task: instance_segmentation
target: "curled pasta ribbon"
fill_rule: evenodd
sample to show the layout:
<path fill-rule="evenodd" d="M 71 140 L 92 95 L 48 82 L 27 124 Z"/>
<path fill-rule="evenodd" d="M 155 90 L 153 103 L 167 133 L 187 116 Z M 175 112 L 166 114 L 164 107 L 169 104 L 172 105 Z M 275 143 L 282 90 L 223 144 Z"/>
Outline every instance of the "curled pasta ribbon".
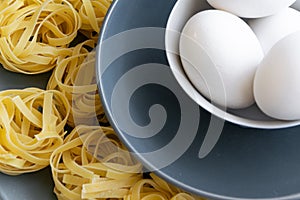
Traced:
<path fill-rule="evenodd" d="M 122 199 L 125 195 L 129 193 L 130 188 L 137 182 L 142 179 L 141 164 L 136 162 L 118 139 L 112 128 L 108 127 L 91 126 L 79 125 L 73 129 L 71 133 L 66 138 L 63 145 L 56 149 L 53 153 L 50 159 L 50 163 L 55 187 L 54 191 L 60 200 L 100 199 L 107 199 L 111 198 Z"/>
<path fill-rule="evenodd" d="M 57 148 L 62 145 L 65 133 L 64 128 L 69 114 L 70 106 L 64 95 L 58 91 L 51 90 L 47 91 L 36 88 L 30 88 L 22 90 L 8 90 L 0 92 L 0 171 L 7 174 L 14 175 L 36 171 L 37 171 L 49 165 L 49 159 L 53 151 Z"/>
<path fill-rule="evenodd" d="M 28 74 L 37 74 L 49 71 L 55 67 L 57 58 L 60 56 L 69 55 L 71 50 L 67 48 L 77 35 L 78 31 L 81 26 L 81 19 L 78 13 L 71 4 L 66 0 L 49 0 L 41 1 L 37 0 L 33 1 L 19 0 L 13 0 L 9 1 L 0 1 L 0 62 L 5 68 L 11 71 Z"/>
<path fill-rule="evenodd" d="M 150 174 L 150 179 L 143 179 L 138 181 L 131 189 L 129 193 L 129 194 L 124 197 L 124 200 L 204 200 L 204 198 L 196 197 L 184 192 L 181 190 L 171 185 L 157 176 L 153 173 Z"/>
<path fill-rule="evenodd" d="M 93 40 L 88 40 L 81 43 L 72 48 L 72 55 L 58 60 L 57 65 L 52 74 L 49 80 L 47 85 L 47 89 L 53 89 L 61 91 L 68 99 L 72 107 L 71 112 L 69 116 L 68 123 L 69 126 L 74 127 L 80 124 L 91 125 L 95 125 L 99 123 L 107 124 L 108 122 L 105 116 L 104 110 L 99 96 L 98 89 L 96 82 L 95 71 L 95 51 L 90 52 L 86 49 L 93 49 L 95 44 Z"/>
<path fill-rule="evenodd" d="M 80 29 L 81 32 L 89 38 L 95 40 L 93 41 L 97 41 L 98 36 L 104 19 L 107 12 L 112 2 L 112 0 L 70 0 L 70 1 L 79 14 L 81 19 L 82 19 L 82 25 Z"/>

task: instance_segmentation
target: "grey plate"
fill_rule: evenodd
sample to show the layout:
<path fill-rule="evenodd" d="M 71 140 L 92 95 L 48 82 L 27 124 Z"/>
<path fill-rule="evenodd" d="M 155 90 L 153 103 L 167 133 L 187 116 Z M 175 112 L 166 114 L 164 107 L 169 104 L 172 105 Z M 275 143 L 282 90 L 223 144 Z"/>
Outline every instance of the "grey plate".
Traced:
<path fill-rule="evenodd" d="M 102 99 L 111 123 L 126 145 L 146 167 L 150 171 L 154 170 L 157 174 L 174 184 L 190 192 L 214 199 L 300 199 L 300 127 L 276 130 L 249 129 L 225 122 L 221 136 L 216 146 L 204 159 L 199 159 L 198 153 L 204 137 L 209 130 L 213 130 L 222 123 L 222 119 L 216 119 L 208 113 L 194 104 L 181 89 L 172 75 L 167 61 L 164 49 L 164 31 L 170 11 L 177 0 L 116 0 L 110 10 L 104 23 L 98 49 L 97 71 Z"/>
<path fill-rule="evenodd" d="M 51 176 L 50 168 L 46 168 L 38 172 L 16 176 L 11 176 L 0 173 L 0 200 L 39 200 L 43 199 L 48 200 L 55 200 L 56 198 L 53 192 L 54 187 Z M 45 88 L 47 82 L 50 74 L 48 73 L 32 76 L 19 74 L 10 72 L 4 69 L 0 65 L 0 90 L 9 89 L 19 89 L 27 87 L 34 87 Z"/>

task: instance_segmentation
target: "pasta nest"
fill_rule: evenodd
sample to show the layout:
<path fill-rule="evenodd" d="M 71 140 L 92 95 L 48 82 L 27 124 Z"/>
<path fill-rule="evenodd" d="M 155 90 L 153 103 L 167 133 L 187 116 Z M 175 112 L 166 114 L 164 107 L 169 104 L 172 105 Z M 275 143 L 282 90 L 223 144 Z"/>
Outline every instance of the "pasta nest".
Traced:
<path fill-rule="evenodd" d="M 50 161 L 52 175 L 55 185 L 54 191 L 59 200 L 104 199 L 137 200 L 197 200 L 204 199 L 190 195 L 164 181 L 153 173 L 147 178 L 143 177 L 142 168 L 141 163 L 135 161 L 133 157 L 123 145 L 111 127 L 106 127 L 79 125 L 73 129 L 73 131 L 66 138 L 63 145 L 53 152 Z"/>
<path fill-rule="evenodd" d="M 105 115 L 104 109 L 101 102 L 96 81 L 95 64 L 95 51 L 91 51 L 95 46 L 94 40 L 87 40 L 79 44 L 72 48 L 72 55 L 66 57 L 62 57 L 58 60 L 57 65 L 52 74 L 48 82 L 47 87 L 49 90 L 53 89 L 61 91 L 68 99 L 70 103 L 71 107 L 71 113 L 68 120 L 68 125 L 75 128 L 75 125 L 83 124 L 88 125 L 97 125 L 99 122 L 106 125 L 108 121 Z"/>
<path fill-rule="evenodd" d="M 52 175 L 55 185 L 54 191 L 60 200 L 100 199 L 113 198 L 121 198 L 127 194 L 132 186 L 139 180 L 142 179 L 142 165 L 135 161 L 116 136 L 112 128 L 108 127 L 91 126 L 79 125 L 73 129 L 71 133 L 66 138 L 63 145 L 56 149 L 53 153 L 50 160 Z"/>
<path fill-rule="evenodd" d="M 67 48 L 77 35 L 77 33 L 81 26 L 81 18 L 71 3 L 66 0 L 48 0 L 44 1 L 34 0 L 14 0 L 10 1 L 0 1 L 0 61 L 7 70 L 27 74 L 36 74 L 48 71 L 55 67 L 57 58 L 62 55 L 69 55 L 71 50 Z"/>
<path fill-rule="evenodd" d="M 46 91 L 35 88 L 28 88 L 23 90 L 8 90 L 0 92 L 0 171 L 7 174 L 15 175 L 37 171 L 49 165 L 49 159 L 53 151 L 57 148 L 62 145 L 65 133 L 64 128 L 69 114 L 70 108 L 68 101 L 61 92 L 52 90 Z"/>

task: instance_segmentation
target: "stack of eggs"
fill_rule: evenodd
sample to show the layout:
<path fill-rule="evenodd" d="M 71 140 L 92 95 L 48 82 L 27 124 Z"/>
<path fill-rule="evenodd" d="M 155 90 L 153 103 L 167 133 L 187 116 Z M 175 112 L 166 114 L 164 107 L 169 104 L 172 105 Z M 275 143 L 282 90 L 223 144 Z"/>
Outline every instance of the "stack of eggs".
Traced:
<path fill-rule="evenodd" d="M 190 18 L 183 28 L 179 45 L 180 55 L 183 67 L 190 80 L 199 91 L 217 105 L 235 109 L 245 108 L 255 103 L 267 116 L 282 120 L 300 120 L 300 12 L 290 7 L 296 0 L 208 0 L 209 5 L 216 8 L 199 12 Z"/>

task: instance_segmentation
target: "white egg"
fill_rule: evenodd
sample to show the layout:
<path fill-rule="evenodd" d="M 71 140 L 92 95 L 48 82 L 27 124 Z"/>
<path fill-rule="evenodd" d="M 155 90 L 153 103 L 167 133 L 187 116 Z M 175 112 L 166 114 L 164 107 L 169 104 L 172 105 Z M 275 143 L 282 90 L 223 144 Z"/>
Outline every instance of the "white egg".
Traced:
<path fill-rule="evenodd" d="M 183 67 L 189 79 L 202 95 L 210 99 L 213 103 L 230 108 L 244 108 L 249 106 L 254 103 L 253 88 L 253 80 L 256 69 L 263 57 L 263 52 L 256 36 L 247 24 L 242 20 L 236 16 L 227 12 L 218 10 L 206 10 L 198 13 L 190 18 L 184 27 L 181 35 L 179 45 L 180 55 Z"/>
<path fill-rule="evenodd" d="M 257 70 L 254 81 L 254 94 L 257 105 L 264 113 L 274 118 L 285 120 L 295 120 L 300 119 L 300 61 L 299 57 L 300 47 L 300 32 L 298 31 L 287 36 L 278 42 L 273 47 L 264 58 Z"/>
<path fill-rule="evenodd" d="M 232 13 L 238 16 L 246 18 L 256 18 L 269 16 L 275 14 L 281 10 L 288 7 L 293 4 L 296 0 L 207 0 L 210 5 L 217 9 L 224 10 Z"/>
<path fill-rule="evenodd" d="M 296 31 L 300 30 L 300 12 L 292 8 L 287 8 L 274 15 L 263 18 L 254 19 L 248 20 L 248 23 L 258 38 L 261 44 L 265 54 L 272 48 L 275 43 L 289 34 L 290 34 Z"/>

